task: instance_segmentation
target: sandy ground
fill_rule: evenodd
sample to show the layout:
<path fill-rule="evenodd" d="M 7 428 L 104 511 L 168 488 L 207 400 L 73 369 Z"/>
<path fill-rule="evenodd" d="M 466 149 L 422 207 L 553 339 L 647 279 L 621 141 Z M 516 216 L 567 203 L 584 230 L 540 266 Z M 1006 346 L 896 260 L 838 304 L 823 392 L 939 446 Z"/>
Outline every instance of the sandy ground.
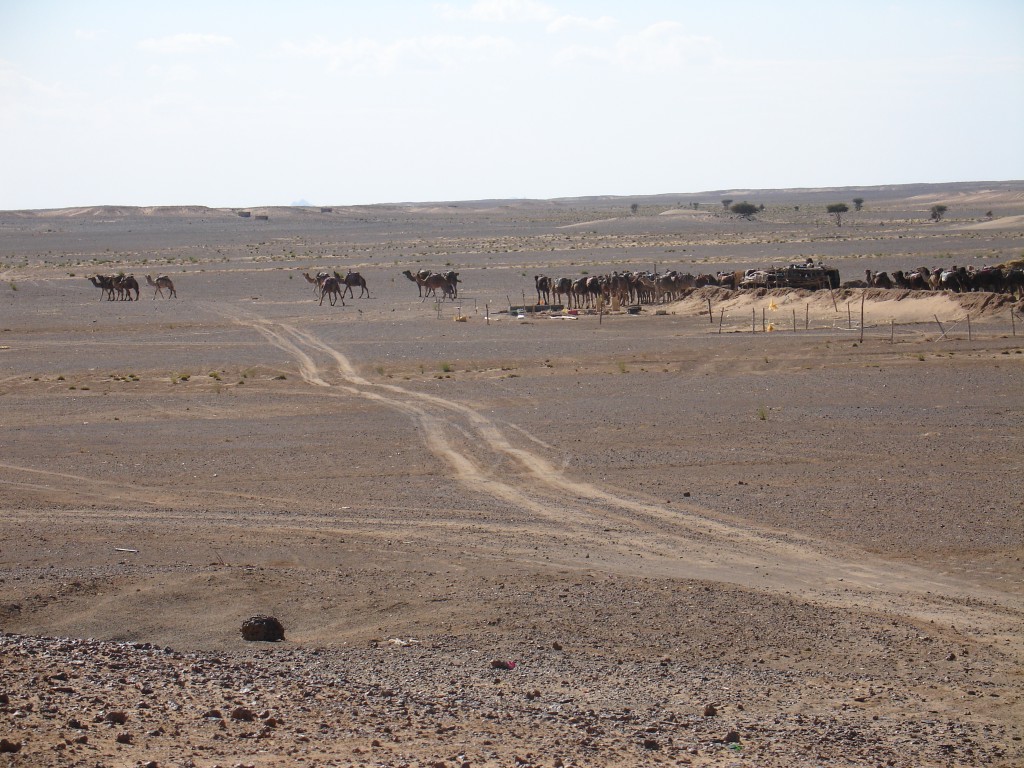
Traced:
<path fill-rule="evenodd" d="M 631 216 L 628 199 L 462 204 L 300 211 L 269 208 L 263 222 L 227 211 L 98 208 L 0 215 L 0 766 L 521 766 L 750 765 L 1012 766 L 1024 763 L 1023 569 L 1024 319 L 1006 298 L 867 293 L 861 329 L 861 292 L 732 294 L 711 289 L 637 314 L 514 317 L 497 311 L 532 298 L 533 274 L 576 275 L 627 267 L 714 271 L 822 256 L 851 280 L 869 269 L 999 262 L 1021 257 L 1021 190 L 973 191 L 981 211 L 952 211 L 941 225 L 926 224 L 920 190 L 893 190 L 838 229 L 808 204 L 808 193 L 776 193 L 757 223 L 733 219 L 708 206 L 687 216 L 653 198 Z M 122 270 L 172 276 L 179 299 L 105 302 L 84 275 Z M 300 272 L 355 268 L 367 277 L 372 298 L 319 306 Z M 458 268 L 463 292 L 456 305 L 421 302 L 402 269 Z M 276 615 L 287 631 L 283 643 L 243 642 L 240 623 L 256 614 Z"/>

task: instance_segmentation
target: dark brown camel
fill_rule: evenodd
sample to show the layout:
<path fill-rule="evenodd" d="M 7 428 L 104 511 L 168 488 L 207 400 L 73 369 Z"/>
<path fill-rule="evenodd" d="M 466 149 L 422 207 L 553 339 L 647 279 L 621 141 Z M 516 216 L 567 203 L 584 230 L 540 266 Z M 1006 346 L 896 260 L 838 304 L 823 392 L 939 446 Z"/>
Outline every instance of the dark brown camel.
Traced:
<path fill-rule="evenodd" d="M 323 281 L 319 305 L 321 306 L 325 297 L 328 297 L 331 306 L 335 305 L 339 298 L 343 306 L 345 306 L 342 283 L 337 277 L 329 276 Z"/>
<path fill-rule="evenodd" d="M 105 297 L 109 300 L 113 300 L 114 296 L 114 289 L 111 276 L 100 275 L 86 277 L 93 285 L 101 289 L 100 301 Z"/>
<path fill-rule="evenodd" d="M 537 304 L 550 304 L 551 296 L 551 279 L 546 276 L 535 275 L 535 285 L 537 293 Z"/>
<path fill-rule="evenodd" d="M 340 275 L 336 270 L 333 275 L 342 282 L 350 297 L 354 298 L 353 286 L 357 286 L 361 288 L 360 298 L 370 298 L 370 293 L 367 286 L 366 280 L 357 272 L 352 272 L 350 269 L 345 276 Z"/>

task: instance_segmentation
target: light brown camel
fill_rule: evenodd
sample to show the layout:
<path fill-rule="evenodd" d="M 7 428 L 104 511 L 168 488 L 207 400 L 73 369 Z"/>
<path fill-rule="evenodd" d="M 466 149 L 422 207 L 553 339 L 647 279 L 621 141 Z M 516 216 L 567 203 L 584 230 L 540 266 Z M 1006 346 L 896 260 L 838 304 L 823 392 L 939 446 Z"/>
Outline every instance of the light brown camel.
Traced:
<path fill-rule="evenodd" d="M 155 288 L 153 299 L 156 299 L 157 294 L 163 296 L 164 289 L 168 290 L 169 294 L 167 298 L 176 297 L 176 291 L 173 282 L 168 276 L 164 275 L 157 276 L 155 282 L 151 276 L 147 274 L 146 277 L 147 284 Z"/>
<path fill-rule="evenodd" d="M 330 276 L 327 272 L 322 271 L 317 273 L 316 278 L 312 277 L 306 272 L 302 272 L 303 276 L 308 283 L 312 284 L 314 294 L 318 295 L 322 293 L 323 282 Z"/>

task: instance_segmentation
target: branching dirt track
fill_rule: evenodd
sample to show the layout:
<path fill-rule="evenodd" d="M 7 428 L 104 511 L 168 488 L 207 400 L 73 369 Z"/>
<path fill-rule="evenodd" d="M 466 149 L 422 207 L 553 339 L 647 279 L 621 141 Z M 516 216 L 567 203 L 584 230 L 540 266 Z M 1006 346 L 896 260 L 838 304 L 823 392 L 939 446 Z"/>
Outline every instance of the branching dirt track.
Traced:
<path fill-rule="evenodd" d="M 75 266 L 5 267 L 20 289 L 1 296 L 0 407 L 0 735 L 18 753 L 0 753 L 0 765 L 244 765 L 507 766 L 762 765 L 1016 766 L 1024 762 L 1024 588 L 1024 491 L 1018 479 L 1024 444 L 1024 351 L 1005 310 L 973 318 L 972 339 L 938 300 L 899 301 L 901 329 L 891 343 L 882 301 L 864 343 L 849 333 L 846 306 L 814 301 L 811 333 L 740 334 L 760 305 L 740 297 L 733 329 L 709 328 L 705 297 L 656 315 L 483 320 L 483 307 L 500 305 L 521 275 L 578 271 L 579 247 L 547 256 L 553 222 L 516 210 L 516 225 L 538 229 L 495 257 L 485 215 L 431 224 L 438 213 L 408 213 L 428 245 L 387 239 L 388 217 L 352 236 L 322 231 L 306 244 L 307 223 L 271 222 L 278 261 L 234 233 L 237 222 L 181 225 L 181 237 L 217 242 L 200 270 L 172 270 L 179 301 L 101 302 Z M 427 250 L 461 269 L 465 324 L 421 301 L 400 271 L 419 265 L 412 258 L 382 268 L 383 255 Z M 900 249 L 871 268 L 894 269 L 909 250 L 935 247 L 935 230 L 852 222 L 847 233 L 858 250 Z M 299 272 L 350 267 L 367 277 L 374 299 L 320 308 Z M 581 209 L 574 221 L 591 223 L 572 238 L 592 258 L 623 244 L 642 223 Z M 661 228 L 646 249 L 725 249 L 726 232 L 711 214 L 690 236 Z M 960 254 L 1016 247 L 1016 234 L 987 230 L 951 231 L 941 247 Z M 282 644 L 244 643 L 241 620 L 260 613 L 277 615 L 287 630 Z M 797 258 L 817 232 L 767 227 L 744 237 L 743 249 L 785 240 Z M 147 241 L 151 217 L 118 223 L 153 260 L 167 235 Z M 345 263 L 319 256 L 294 264 L 280 255 L 301 248 L 355 253 Z M 862 276 L 864 262 L 852 255 L 844 270 Z M 932 314 L 954 330 L 939 340 Z"/>

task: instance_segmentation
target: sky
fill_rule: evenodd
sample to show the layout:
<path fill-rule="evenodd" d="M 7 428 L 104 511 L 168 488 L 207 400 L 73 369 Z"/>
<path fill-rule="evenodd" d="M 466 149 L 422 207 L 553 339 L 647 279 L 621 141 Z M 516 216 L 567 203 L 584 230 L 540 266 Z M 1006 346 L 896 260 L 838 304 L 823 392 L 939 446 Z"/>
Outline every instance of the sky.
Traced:
<path fill-rule="evenodd" d="M 772 1 L 450 0 L 446 2 L 233 1 L 0 0 L 0 210 L 100 205 L 345 205 L 396 202 L 680 193 L 719 190 L 1024 179 L 1024 3 L 1019 0 L 824 3 Z"/>

